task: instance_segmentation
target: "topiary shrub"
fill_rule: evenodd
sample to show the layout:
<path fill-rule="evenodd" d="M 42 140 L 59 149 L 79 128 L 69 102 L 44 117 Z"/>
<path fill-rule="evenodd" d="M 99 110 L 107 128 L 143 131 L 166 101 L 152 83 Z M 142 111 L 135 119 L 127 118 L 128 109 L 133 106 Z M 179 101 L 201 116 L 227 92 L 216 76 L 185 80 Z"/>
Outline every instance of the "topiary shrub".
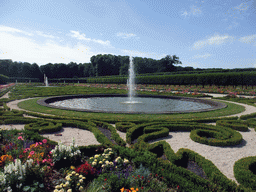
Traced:
<path fill-rule="evenodd" d="M 235 162 L 234 167 L 234 175 L 235 177 L 238 182 L 246 187 L 253 188 L 251 189 L 256 190 L 256 173 L 255 175 L 256 169 L 256 156 L 252 156 L 250 157 L 246 157 L 239 160 Z"/>
<path fill-rule="evenodd" d="M 62 124 L 60 123 L 44 121 L 39 121 L 37 122 L 28 124 L 27 123 L 24 127 L 25 130 L 29 130 L 37 132 L 41 134 L 44 133 L 50 133 L 60 131 L 62 128 Z"/>
<path fill-rule="evenodd" d="M 117 130 L 121 131 L 122 132 L 128 132 L 126 131 L 137 124 L 130 122 L 117 122 L 115 125 Z"/>
<path fill-rule="evenodd" d="M 246 121 L 236 120 L 218 120 L 217 122 L 216 120 L 216 125 L 227 127 L 228 127 L 232 129 L 245 132 L 248 131 L 248 123 Z"/>

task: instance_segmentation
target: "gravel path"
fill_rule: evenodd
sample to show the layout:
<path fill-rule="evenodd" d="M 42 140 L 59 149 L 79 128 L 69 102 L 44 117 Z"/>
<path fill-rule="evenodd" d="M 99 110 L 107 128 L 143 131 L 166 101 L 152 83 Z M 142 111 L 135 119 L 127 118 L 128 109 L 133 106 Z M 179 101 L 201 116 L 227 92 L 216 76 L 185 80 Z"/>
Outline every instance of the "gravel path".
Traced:
<path fill-rule="evenodd" d="M 256 152 L 255 148 L 256 142 L 256 135 L 254 129 L 249 128 L 249 132 L 239 132 L 243 135 L 243 140 L 241 144 L 236 146 L 226 147 L 222 147 L 210 146 L 198 143 L 191 140 L 189 136 L 191 132 L 169 132 L 169 139 L 163 139 L 169 144 L 176 153 L 180 148 L 186 148 L 194 151 L 200 154 L 200 155 L 213 162 L 224 175 L 233 180 L 235 180 L 233 169 L 234 163 L 238 160 L 245 157 L 252 156 L 256 156 Z M 153 143 L 157 141 L 150 141 L 147 143 Z M 158 141 L 162 139 L 158 139 Z"/>

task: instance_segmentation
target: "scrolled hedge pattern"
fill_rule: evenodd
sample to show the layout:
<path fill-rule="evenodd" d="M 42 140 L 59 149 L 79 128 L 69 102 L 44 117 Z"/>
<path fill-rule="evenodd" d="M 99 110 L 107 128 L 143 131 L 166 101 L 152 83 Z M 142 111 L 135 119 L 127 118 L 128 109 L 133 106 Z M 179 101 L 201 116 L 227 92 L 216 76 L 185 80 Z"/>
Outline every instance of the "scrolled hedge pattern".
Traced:
<path fill-rule="evenodd" d="M 130 122 L 117 122 L 115 125 L 117 130 L 121 131 L 122 132 L 128 132 L 126 131 L 137 124 Z"/>
<path fill-rule="evenodd" d="M 27 124 L 24 126 L 25 131 L 26 130 L 31 130 L 37 132 L 41 134 L 46 133 L 50 133 L 60 131 L 62 129 L 62 125 L 63 124 L 54 122 L 48 121 L 36 121 L 38 122 Z"/>
<path fill-rule="evenodd" d="M 245 132 L 248 131 L 248 123 L 246 121 L 238 120 L 218 120 L 217 122 L 216 120 L 216 125 L 218 125 L 231 128 L 232 129 Z"/>

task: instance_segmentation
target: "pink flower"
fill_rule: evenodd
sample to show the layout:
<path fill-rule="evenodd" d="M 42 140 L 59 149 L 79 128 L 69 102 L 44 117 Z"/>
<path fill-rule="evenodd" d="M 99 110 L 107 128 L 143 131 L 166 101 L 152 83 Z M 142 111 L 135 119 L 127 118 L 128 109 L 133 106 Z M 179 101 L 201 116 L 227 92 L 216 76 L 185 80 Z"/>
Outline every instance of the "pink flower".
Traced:
<path fill-rule="evenodd" d="M 32 155 L 36 152 L 32 151 L 31 150 L 30 155 Z"/>
<path fill-rule="evenodd" d="M 52 162 L 52 159 L 48 159 L 48 162 Z"/>
<path fill-rule="evenodd" d="M 20 137 L 19 135 L 18 140 L 24 140 L 21 135 Z"/>
<path fill-rule="evenodd" d="M 51 150 L 49 153 L 50 154 L 52 154 Z"/>
<path fill-rule="evenodd" d="M 42 145 L 42 142 L 39 142 L 40 145 Z"/>
<path fill-rule="evenodd" d="M 23 156 L 21 155 L 19 155 L 20 160 Z"/>
<path fill-rule="evenodd" d="M 36 142 L 35 147 L 39 146 L 38 145 L 38 142 Z"/>
<path fill-rule="evenodd" d="M 43 163 L 47 162 L 47 159 L 45 159 L 42 161 Z"/>
<path fill-rule="evenodd" d="M 43 139 L 42 141 L 44 144 L 47 143 L 47 139 Z"/>
<path fill-rule="evenodd" d="M 25 153 L 27 152 L 27 149 L 26 149 L 22 152 Z"/>

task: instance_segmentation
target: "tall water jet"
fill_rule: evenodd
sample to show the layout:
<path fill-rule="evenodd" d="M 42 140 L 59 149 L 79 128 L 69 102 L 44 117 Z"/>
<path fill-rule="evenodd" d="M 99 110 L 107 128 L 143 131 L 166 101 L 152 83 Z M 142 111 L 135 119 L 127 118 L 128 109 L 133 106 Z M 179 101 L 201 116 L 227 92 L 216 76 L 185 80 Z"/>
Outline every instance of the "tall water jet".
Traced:
<path fill-rule="evenodd" d="M 130 56 L 129 71 L 128 69 L 129 74 L 129 78 L 127 82 L 127 86 L 129 91 L 128 95 L 129 97 L 129 102 L 132 103 L 134 102 L 135 90 L 135 76 L 133 62 L 133 58 L 134 57 Z"/>

